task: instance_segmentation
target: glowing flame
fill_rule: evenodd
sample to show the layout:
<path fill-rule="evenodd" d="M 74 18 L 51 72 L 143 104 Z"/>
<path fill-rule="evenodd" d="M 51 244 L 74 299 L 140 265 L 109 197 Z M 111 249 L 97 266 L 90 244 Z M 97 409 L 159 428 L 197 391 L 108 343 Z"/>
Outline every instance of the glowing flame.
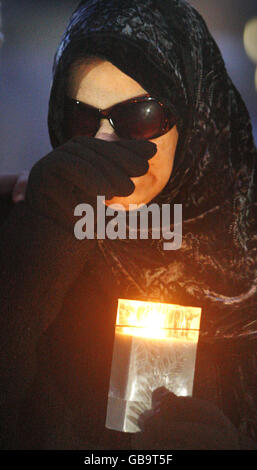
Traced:
<path fill-rule="evenodd" d="M 201 312 L 201 308 L 195 307 L 187 307 L 178 305 L 152 302 L 147 302 L 123 299 L 119 299 L 116 325 L 121 333 L 133 336 L 138 336 L 156 339 L 175 338 L 182 338 L 191 341 L 198 341 Z"/>

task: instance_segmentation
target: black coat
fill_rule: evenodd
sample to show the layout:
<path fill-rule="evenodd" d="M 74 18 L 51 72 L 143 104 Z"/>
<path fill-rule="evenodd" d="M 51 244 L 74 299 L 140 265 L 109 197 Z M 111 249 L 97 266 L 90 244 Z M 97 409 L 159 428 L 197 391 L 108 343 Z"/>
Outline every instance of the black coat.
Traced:
<path fill-rule="evenodd" d="M 33 214 L 24 202 L 14 205 L 2 201 L 1 250 L 1 398 L 2 448 L 7 449 L 107 449 L 132 448 L 130 435 L 104 429 L 117 301 L 120 291 L 114 283 L 111 291 L 106 280 L 112 278 L 111 269 L 103 261 L 102 256 L 96 246 L 91 249 L 90 256 L 84 242 L 79 241 L 44 218 Z M 229 344 L 221 349 L 200 344 L 196 368 L 194 396 L 205 399 L 220 407 L 233 423 L 238 425 L 238 412 L 233 401 L 233 372 L 236 362 L 245 364 L 251 357 L 244 344 L 238 343 L 236 347 Z M 225 374 L 219 377 L 218 371 L 221 363 Z M 244 441 L 243 449 L 250 445 Z M 254 388 L 254 377 L 253 383 L 248 385 Z"/>

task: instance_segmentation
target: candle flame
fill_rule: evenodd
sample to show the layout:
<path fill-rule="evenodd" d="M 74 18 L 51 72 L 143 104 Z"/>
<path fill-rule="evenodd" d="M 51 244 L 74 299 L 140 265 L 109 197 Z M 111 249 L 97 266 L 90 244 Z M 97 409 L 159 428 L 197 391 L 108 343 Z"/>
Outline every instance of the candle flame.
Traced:
<path fill-rule="evenodd" d="M 119 299 L 116 325 L 118 326 L 121 333 L 133 336 L 137 336 L 150 338 L 163 339 L 173 337 L 181 338 L 196 342 L 198 341 L 199 331 L 201 312 L 201 308 L 195 307 L 189 307 L 172 304 L 159 303 L 155 302 L 147 302 L 123 299 Z"/>

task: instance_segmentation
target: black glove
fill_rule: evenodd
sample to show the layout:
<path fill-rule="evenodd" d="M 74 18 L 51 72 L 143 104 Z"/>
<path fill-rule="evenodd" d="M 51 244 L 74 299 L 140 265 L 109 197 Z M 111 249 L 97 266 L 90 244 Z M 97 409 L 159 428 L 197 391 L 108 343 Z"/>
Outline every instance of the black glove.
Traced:
<path fill-rule="evenodd" d="M 95 207 L 97 195 L 104 195 L 107 200 L 115 196 L 129 196 L 134 190 L 134 185 L 130 178 L 144 175 L 148 170 L 149 166 L 148 161 L 156 152 L 156 145 L 148 141 L 126 140 L 112 142 L 82 136 L 74 138 L 63 145 L 54 150 L 35 164 L 30 173 L 26 193 L 26 201 L 34 211 L 52 219 L 60 225 L 73 232 L 74 225 L 77 220 L 74 215 L 74 208 L 81 203 L 89 203 Z"/>
<path fill-rule="evenodd" d="M 152 410 L 146 412 L 141 415 L 139 419 L 139 426 L 142 431 L 141 433 L 136 433 L 133 438 L 133 449 L 159 449 L 182 450 L 239 450 L 239 438 L 238 431 L 224 414 L 214 405 L 208 401 L 197 399 L 190 397 L 178 397 L 165 389 L 161 388 L 153 392 L 152 403 Z"/>

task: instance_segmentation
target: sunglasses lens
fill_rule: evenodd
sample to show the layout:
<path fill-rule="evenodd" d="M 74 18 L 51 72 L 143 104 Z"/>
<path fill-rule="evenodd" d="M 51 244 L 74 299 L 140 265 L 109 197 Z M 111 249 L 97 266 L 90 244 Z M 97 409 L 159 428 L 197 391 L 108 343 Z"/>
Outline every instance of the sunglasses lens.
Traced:
<path fill-rule="evenodd" d="M 123 138 L 140 139 L 149 139 L 165 133 L 163 130 L 163 126 L 165 122 L 165 117 L 163 108 L 157 101 L 151 100 L 153 101 L 146 101 L 117 105 L 112 111 L 111 116 L 114 126 L 119 136 Z"/>
<path fill-rule="evenodd" d="M 176 119 L 168 109 L 153 99 L 149 100 L 133 101 L 116 105 L 111 108 L 108 117 L 117 135 L 122 138 L 127 139 L 148 139 L 155 138 L 164 134 L 175 125 Z M 64 120 L 64 128 L 65 138 L 69 139 L 76 136 L 83 136 L 94 137 L 98 130 L 101 118 L 97 109 L 82 102 L 76 101 L 66 97 L 65 103 Z"/>
<path fill-rule="evenodd" d="M 87 136 L 89 137 L 94 136 L 98 129 L 99 125 L 99 119 L 97 110 L 83 103 L 77 102 L 68 98 L 67 98 L 65 103 L 64 114 L 64 128 L 65 138 L 69 139 L 76 136 Z"/>

